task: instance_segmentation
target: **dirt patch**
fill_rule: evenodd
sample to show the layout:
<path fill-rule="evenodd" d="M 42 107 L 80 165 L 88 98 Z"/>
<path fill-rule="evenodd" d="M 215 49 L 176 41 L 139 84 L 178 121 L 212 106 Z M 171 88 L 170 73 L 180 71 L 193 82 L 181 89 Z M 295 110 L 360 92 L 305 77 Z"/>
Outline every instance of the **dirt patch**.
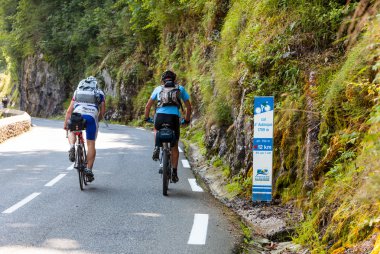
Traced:
<path fill-rule="evenodd" d="M 255 234 L 265 237 L 272 241 L 279 242 L 290 241 L 291 237 L 294 232 L 294 226 L 300 218 L 300 213 L 295 211 L 295 209 L 291 206 L 285 206 L 277 205 L 272 203 L 268 204 L 256 204 L 250 201 L 249 201 L 236 198 L 231 201 L 226 202 L 227 206 L 234 210 L 246 220 L 252 227 Z"/>

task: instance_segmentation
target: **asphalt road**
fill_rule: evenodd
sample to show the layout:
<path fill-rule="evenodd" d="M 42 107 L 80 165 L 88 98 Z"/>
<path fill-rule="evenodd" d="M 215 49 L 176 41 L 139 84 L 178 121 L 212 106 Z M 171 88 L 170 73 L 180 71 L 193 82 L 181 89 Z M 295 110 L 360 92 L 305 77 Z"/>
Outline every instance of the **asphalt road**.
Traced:
<path fill-rule="evenodd" d="M 232 253 L 239 236 L 232 219 L 221 205 L 195 183 L 195 178 L 190 168 L 186 168 L 186 158 L 180 153 L 179 182 L 169 186 L 169 197 L 162 196 L 162 181 L 158 171 L 158 163 L 151 160 L 153 144 L 153 133 L 148 130 L 117 125 L 101 126 L 97 142 L 97 156 L 94 167 L 95 181 L 87 186 L 84 191 L 80 191 L 77 173 L 68 159 L 68 145 L 65 132 L 62 128 L 62 121 L 39 119 L 33 119 L 34 127 L 28 132 L 0 144 L 0 253 L 44 254 L 131 253 Z"/>

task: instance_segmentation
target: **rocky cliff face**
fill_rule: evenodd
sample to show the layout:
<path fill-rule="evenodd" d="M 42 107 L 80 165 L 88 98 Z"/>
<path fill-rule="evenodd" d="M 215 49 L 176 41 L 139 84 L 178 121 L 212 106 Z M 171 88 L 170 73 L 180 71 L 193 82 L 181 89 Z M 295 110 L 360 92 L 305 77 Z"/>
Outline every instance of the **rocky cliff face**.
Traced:
<path fill-rule="evenodd" d="M 38 55 L 29 57 L 23 61 L 19 87 L 20 95 L 20 109 L 27 112 L 32 116 L 45 117 L 49 117 L 63 112 L 63 102 L 66 98 L 65 86 L 58 76 L 56 71 L 43 59 L 43 54 Z"/>
<path fill-rule="evenodd" d="M 138 93 L 136 87 L 140 84 L 136 84 L 136 80 L 130 79 L 130 75 L 126 76 L 127 81 L 122 80 L 118 80 L 112 76 L 108 69 L 103 69 L 101 73 L 101 79 L 103 80 L 104 84 L 103 90 L 107 96 L 109 96 L 118 102 L 112 104 L 108 104 L 108 108 L 105 110 L 110 113 L 109 117 L 113 120 L 127 123 L 128 121 L 132 120 L 133 110 L 132 98 Z"/>
<path fill-rule="evenodd" d="M 236 175 L 240 172 L 246 175 L 252 165 L 252 142 L 253 132 L 251 116 L 244 113 L 243 103 L 246 95 L 246 90 L 243 90 L 241 96 L 241 105 L 237 108 L 233 109 L 232 115 L 234 120 L 232 125 L 228 127 L 226 126 L 221 126 L 213 125 L 209 128 L 206 128 L 205 144 L 207 149 L 213 153 L 221 157 L 224 157 L 230 166 L 232 175 Z"/>
<path fill-rule="evenodd" d="M 113 79 L 108 69 L 103 69 L 101 73 L 101 76 L 104 82 L 104 86 L 103 90 L 105 94 L 111 96 L 111 97 L 115 97 L 117 96 L 116 87 L 115 81 Z"/>

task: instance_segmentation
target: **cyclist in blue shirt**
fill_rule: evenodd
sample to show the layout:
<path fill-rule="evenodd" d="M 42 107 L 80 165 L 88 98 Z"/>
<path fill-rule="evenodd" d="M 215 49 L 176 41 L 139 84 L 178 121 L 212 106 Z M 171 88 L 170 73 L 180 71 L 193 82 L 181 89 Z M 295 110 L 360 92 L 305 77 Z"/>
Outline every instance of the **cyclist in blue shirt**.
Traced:
<path fill-rule="evenodd" d="M 153 104 L 157 101 L 158 105 L 154 119 L 154 125 L 155 131 L 161 129 L 163 124 L 170 124 L 170 128 L 174 130 L 175 134 L 175 142 L 171 150 L 172 154 L 171 159 L 173 170 L 172 181 L 177 183 L 178 179 L 177 169 L 179 156 L 178 145 L 178 141 L 180 137 L 180 116 L 181 118 L 180 108 L 182 108 L 182 100 L 186 108 L 185 118 L 182 120 L 182 124 L 186 124 L 190 123 L 191 110 L 190 97 L 184 87 L 176 83 L 176 74 L 168 69 L 161 75 L 161 85 L 155 88 L 145 107 L 145 121 L 150 121 L 151 119 L 149 116 L 150 110 Z M 159 160 L 159 149 L 158 144 L 155 144 L 152 160 Z"/>

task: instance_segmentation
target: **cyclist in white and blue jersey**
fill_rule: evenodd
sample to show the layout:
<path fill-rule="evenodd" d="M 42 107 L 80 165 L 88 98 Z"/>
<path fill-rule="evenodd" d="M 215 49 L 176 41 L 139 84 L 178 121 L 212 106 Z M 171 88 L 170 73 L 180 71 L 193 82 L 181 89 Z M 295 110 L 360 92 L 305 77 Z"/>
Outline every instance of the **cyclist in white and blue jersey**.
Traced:
<path fill-rule="evenodd" d="M 157 101 L 158 105 L 154 119 L 154 125 L 155 131 L 161 129 L 163 124 L 170 124 L 170 128 L 174 130 L 175 134 L 175 141 L 172 145 L 172 154 L 171 158 L 172 162 L 172 178 L 173 182 L 178 182 L 178 178 L 177 169 L 179 156 L 178 145 L 178 141 L 180 137 L 180 121 L 181 115 L 180 111 L 183 102 L 186 108 L 186 112 L 183 121 L 184 125 L 190 123 L 191 110 L 190 97 L 185 88 L 175 82 L 176 80 L 176 74 L 169 70 L 163 73 L 161 79 L 162 85 L 155 88 L 145 107 L 145 121 L 151 120 L 149 116 L 150 110 L 153 104 Z M 157 142 L 152 156 L 153 160 L 159 160 L 159 148 Z"/>
<path fill-rule="evenodd" d="M 64 129 L 67 129 L 69 120 L 73 112 L 81 114 L 86 121 L 87 161 L 87 168 L 83 171 L 92 181 L 94 176 L 92 170 L 96 155 L 95 143 L 97 136 L 99 124 L 97 123 L 103 118 L 105 111 L 105 94 L 98 87 L 96 78 L 91 76 L 79 82 L 71 102 L 67 110 L 64 125 Z M 76 137 L 70 132 L 69 137 L 70 148 L 69 153 L 69 158 L 72 163 L 75 159 L 75 150 L 74 146 Z"/>

